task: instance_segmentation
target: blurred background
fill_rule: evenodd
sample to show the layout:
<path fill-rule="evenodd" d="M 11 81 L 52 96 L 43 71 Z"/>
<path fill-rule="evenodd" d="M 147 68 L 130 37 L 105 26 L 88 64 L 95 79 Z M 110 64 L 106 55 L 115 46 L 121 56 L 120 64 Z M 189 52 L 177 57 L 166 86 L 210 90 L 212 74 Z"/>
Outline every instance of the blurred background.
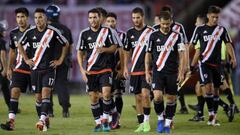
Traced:
<path fill-rule="evenodd" d="M 4 23 L 7 31 L 5 39 L 9 41 L 9 31 L 16 27 L 14 9 L 23 6 L 28 8 L 30 12 L 30 21 L 33 25 L 33 12 L 37 7 L 46 8 L 50 4 L 57 4 L 61 9 L 61 15 L 60 19 L 62 23 L 68 26 L 72 31 L 74 41 L 73 60 L 73 66 L 69 75 L 71 91 L 74 92 L 85 92 L 85 86 L 81 79 L 78 66 L 77 64 L 75 47 L 77 42 L 80 31 L 87 27 L 88 27 L 87 14 L 88 10 L 97 6 L 105 8 L 108 11 L 115 12 L 118 16 L 118 29 L 125 31 L 132 26 L 131 17 L 131 10 L 137 6 L 141 7 L 145 10 L 146 24 L 153 25 L 154 17 L 157 13 L 158 14 L 162 6 L 169 5 L 173 7 L 174 13 L 174 17 L 176 21 L 182 23 L 185 28 L 186 33 L 189 41 L 191 37 L 195 26 L 194 27 L 196 16 L 199 14 L 205 14 L 207 10 L 210 5 L 215 5 L 219 6 L 223 8 L 221 14 L 219 23 L 227 27 L 232 38 L 235 50 L 237 57 L 238 65 L 236 69 L 232 70 L 232 77 L 235 94 L 240 95 L 240 35 L 240 0 L 0 0 L 0 22 Z M 194 94 L 193 86 L 190 81 L 189 87 L 193 88 L 187 91 Z"/>

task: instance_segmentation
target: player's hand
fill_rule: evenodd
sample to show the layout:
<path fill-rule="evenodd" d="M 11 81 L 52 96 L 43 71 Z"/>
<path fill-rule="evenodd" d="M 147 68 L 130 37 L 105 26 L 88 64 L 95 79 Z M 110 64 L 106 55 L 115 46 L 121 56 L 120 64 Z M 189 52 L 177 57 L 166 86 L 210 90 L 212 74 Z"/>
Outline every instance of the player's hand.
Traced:
<path fill-rule="evenodd" d="M 63 63 L 59 60 L 52 60 L 54 61 L 50 61 L 50 67 L 56 68 L 58 66 L 62 64 Z"/>
<path fill-rule="evenodd" d="M 237 64 L 236 59 L 231 59 L 230 62 L 232 66 L 233 69 L 236 68 Z"/>
<path fill-rule="evenodd" d="M 98 47 L 97 50 L 98 53 L 103 53 L 104 52 L 104 48 L 102 47 Z"/>
<path fill-rule="evenodd" d="M 12 69 L 8 69 L 7 72 L 7 76 L 8 80 L 11 80 L 12 78 Z"/>
<path fill-rule="evenodd" d="M 128 79 L 129 76 L 128 69 L 124 69 L 123 75 L 125 79 Z"/>
<path fill-rule="evenodd" d="M 32 59 L 27 59 L 29 60 L 25 60 L 25 62 L 28 66 L 29 64 L 29 66 L 31 69 L 34 65 L 34 63 Z"/>
<path fill-rule="evenodd" d="M 184 80 L 184 76 L 183 72 L 179 72 L 177 80 L 180 85 Z"/>
<path fill-rule="evenodd" d="M 88 82 L 87 75 L 89 73 L 85 70 L 81 70 L 80 73 L 81 71 L 83 81 L 86 83 Z"/>
<path fill-rule="evenodd" d="M 2 76 L 5 77 L 7 76 L 7 72 L 4 68 L 3 71 L 1 73 Z"/>
<path fill-rule="evenodd" d="M 146 72 L 146 77 L 145 75 L 146 79 L 146 82 L 149 84 L 153 83 L 152 82 L 152 78 L 151 74 Z"/>
<path fill-rule="evenodd" d="M 117 70 L 117 72 L 116 79 L 120 79 L 124 78 L 123 74 L 123 70 Z"/>

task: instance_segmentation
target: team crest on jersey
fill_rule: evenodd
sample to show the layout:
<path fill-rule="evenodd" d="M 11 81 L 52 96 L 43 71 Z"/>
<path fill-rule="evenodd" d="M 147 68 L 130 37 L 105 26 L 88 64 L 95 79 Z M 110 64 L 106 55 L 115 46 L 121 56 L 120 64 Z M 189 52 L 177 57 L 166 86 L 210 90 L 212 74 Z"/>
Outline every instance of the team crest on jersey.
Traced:
<path fill-rule="evenodd" d="M 152 83 L 152 88 L 155 89 L 156 85 L 155 83 Z"/>
<path fill-rule="evenodd" d="M 36 40 L 37 39 L 36 36 L 32 36 L 34 37 L 31 39 Z"/>
<path fill-rule="evenodd" d="M 15 37 L 14 35 L 13 39 L 17 39 L 16 35 Z"/>
<path fill-rule="evenodd" d="M 208 76 L 208 74 L 204 74 L 204 78 L 207 78 Z"/>
<path fill-rule="evenodd" d="M 206 34 L 208 32 L 206 30 L 202 33 Z"/>
<path fill-rule="evenodd" d="M 35 91 L 36 90 L 36 86 L 34 85 L 32 85 L 32 90 Z"/>
<path fill-rule="evenodd" d="M 86 39 L 88 40 L 92 40 L 92 38 L 90 36 Z"/>
<path fill-rule="evenodd" d="M 134 36 L 133 35 L 129 38 L 134 39 Z"/>
<path fill-rule="evenodd" d="M 157 42 L 160 42 L 161 40 L 159 38 L 155 41 Z"/>

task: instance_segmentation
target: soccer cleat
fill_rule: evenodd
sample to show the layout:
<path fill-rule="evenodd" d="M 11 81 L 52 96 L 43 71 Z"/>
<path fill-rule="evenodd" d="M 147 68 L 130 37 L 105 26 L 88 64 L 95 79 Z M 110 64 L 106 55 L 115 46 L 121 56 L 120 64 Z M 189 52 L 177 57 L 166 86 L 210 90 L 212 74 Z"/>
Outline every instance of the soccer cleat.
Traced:
<path fill-rule="evenodd" d="M 228 116 L 229 120 L 228 118 L 229 122 L 232 122 L 234 118 L 235 109 L 235 105 L 233 104 L 231 105 L 230 105 L 228 113 Z"/>
<path fill-rule="evenodd" d="M 213 125 L 213 123 L 214 115 L 210 115 L 208 120 L 207 125 Z"/>
<path fill-rule="evenodd" d="M 110 127 L 108 122 L 106 121 L 108 120 L 103 120 L 104 122 L 102 124 L 102 131 L 105 132 L 109 132 L 110 131 Z"/>
<path fill-rule="evenodd" d="M 170 134 L 170 132 L 171 128 L 168 126 L 166 127 L 164 127 L 164 131 L 166 134 Z"/>
<path fill-rule="evenodd" d="M 118 127 L 119 123 L 119 116 L 118 112 L 116 112 L 112 114 L 112 121 L 110 125 L 111 125 L 111 129 L 116 129 Z"/>
<path fill-rule="evenodd" d="M 11 131 L 14 130 L 14 120 L 12 119 L 8 121 L 4 124 L 2 124 L 0 125 L 3 130 Z"/>
<path fill-rule="evenodd" d="M 194 105 L 188 104 L 188 107 L 194 111 L 198 111 L 198 105 Z"/>
<path fill-rule="evenodd" d="M 164 120 L 158 120 L 157 127 L 156 131 L 159 133 L 164 133 Z"/>
<path fill-rule="evenodd" d="M 149 121 L 145 121 L 143 124 L 143 132 L 149 132 L 151 128 L 150 125 Z"/>
<path fill-rule="evenodd" d="M 41 120 L 40 120 L 36 123 L 36 127 L 38 130 L 39 131 L 43 132 L 47 131 L 47 126 L 44 124 L 46 123 Z"/>
<path fill-rule="evenodd" d="M 94 132 L 101 132 L 102 131 L 102 127 L 101 124 L 97 124 L 94 129 Z"/>
<path fill-rule="evenodd" d="M 63 112 L 62 115 L 63 118 L 69 118 L 70 116 L 69 112 Z"/>
<path fill-rule="evenodd" d="M 186 107 L 182 107 L 179 111 L 178 114 L 188 114 L 189 113 Z"/>
<path fill-rule="evenodd" d="M 197 114 L 194 116 L 192 117 L 194 118 L 189 119 L 189 121 L 198 122 L 204 121 L 204 116 L 201 116 Z"/>
<path fill-rule="evenodd" d="M 143 132 L 144 128 L 144 127 L 143 123 L 142 123 L 138 125 L 138 128 L 133 132 Z"/>

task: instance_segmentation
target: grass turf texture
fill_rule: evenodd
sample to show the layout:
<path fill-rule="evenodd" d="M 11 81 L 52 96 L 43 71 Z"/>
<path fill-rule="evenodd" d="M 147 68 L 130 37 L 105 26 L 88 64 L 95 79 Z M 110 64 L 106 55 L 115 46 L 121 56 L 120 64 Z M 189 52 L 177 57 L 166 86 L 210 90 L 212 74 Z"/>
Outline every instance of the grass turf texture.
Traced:
<path fill-rule="evenodd" d="M 136 134 L 153 135 L 158 134 L 156 131 L 157 118 L 154 111 L 153 107 L 152 105 L 150 121 L 151 125 L 151 132 L 147 133 L 134 133 L 134 131 L 137 127 L 137 120 L 135 110 L 131 107 L 135 103 L 134 96 L 123 96 L 124 100 L 124 104 L 123 113 L 121 119 L 121 128 L 107 133 L 94 133 L 93 129 L 95 125 L 89 105 L 90 105 L 88 96 L 82 95 L 71 95 L 71 102 L 72 106 L 70 110 L 71 115 L 70 118 L 62 118 L 62 111 L 58 103 L 57 98 L 58 97 L 54 96 L 54 111 L 55 117 L 50 119 L 51 123 L 51 127 L 48 131 L 43 133 L 39 133 L 35 127 L 35 123 L 39 120 L 36 116 L 35 105 L 35 101 L 34 96 L 22 95 L 20 98 L 20 106 L 22 113 L 17 115 L 16 123 L 14 131 L 5 131 L 0 128 L 0 135 L 31 135 L 36 134 L 59 135 L 80 135 L 99 134 L 122 135 L 131 135 Z M 207 126 L 207 113 L 205 110 L 205 122 L 189 122 L 188 119 L 192 117 L 196 113 L 190 110 L 190 114 L 176 114 L 175 121 L 175 129 L 171 131 L 173 135 L 240 135 L 240 114 L 236 114 L 233 122 L 229 123 L 227 118 L 221 107 L 219 107 L 218 119 L 220 120 L 221 126 L 217 127 Z M 7 119 L 7 109 L 1 95 L 0 100 L 0 122 L 4 124 Z M 196 96 L 186 96 L 186 103 L 196 104 Z M 240 96 L 234 98 L 240 107 Z M 224 96 L 221 97 L 225 100 Z M 177 113 L 179 109 L 178 107 Z M 205 109 L 206 111 L 206 104 Z"/>

